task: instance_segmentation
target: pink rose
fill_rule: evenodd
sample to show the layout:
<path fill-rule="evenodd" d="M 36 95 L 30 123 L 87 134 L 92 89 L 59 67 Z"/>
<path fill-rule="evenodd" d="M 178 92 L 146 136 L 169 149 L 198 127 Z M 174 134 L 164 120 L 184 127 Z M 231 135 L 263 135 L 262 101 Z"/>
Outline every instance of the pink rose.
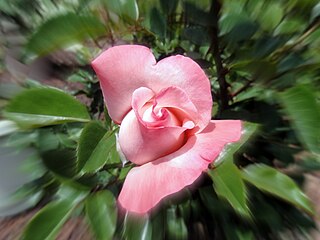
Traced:
<path fill-rule="evenodd" d="M 168 57 L 157 63 L 150 49 L 142 46 L 132 45 L 125 45 L 110 48 L 104 52 L 91 63 L 98 76 L 110 117 L 120 126 L 119 137 L 119 142 L 122 152 L 128 160 L 138 165 L 128 173 L 119 197 L 119 204 L 128 211 L 142 214 L 147 212 L 160 202 L 164 197 L 177 192 L 194 182 L 220 154 L 225 144 L 239 140 L 241 135 L 241 122 L 237 120 L 229 120 L 211 121 L 212 100 L 209 81 L 202 69 L 192 59 L 180 55 Z"/>

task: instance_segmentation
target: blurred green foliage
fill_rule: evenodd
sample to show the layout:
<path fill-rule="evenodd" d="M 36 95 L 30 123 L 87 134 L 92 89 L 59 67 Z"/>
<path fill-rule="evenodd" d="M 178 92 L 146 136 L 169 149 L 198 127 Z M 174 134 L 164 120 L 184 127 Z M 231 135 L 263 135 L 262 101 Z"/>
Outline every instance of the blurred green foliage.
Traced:
<path fill-rule="evenodd" d="M 11 126 L 8 132 L 6 127 L 0 127 L 0 135 L 10 134 L 7 144 L 20 148 L 32 145 L 37 147 L 41 161 L 38 168 L 45 172 L 30 184 L 46 191 L 43 196 L 53 200 L 38 213 L 25 230 L 24 239 L 33 239 L 38 233 L 42 240 L 54 238 L 65 221 L 79 208 L 78 214 L 83 214 L 97 239 L 247 239 L 287 239 L 291 236 L 308 237 L 309 231 L 314 225 L 310 203 L 298 186 L 302 184 L 304 173 L 320 170 L 320 103 L 320 6 L 317 0 L 262 1 L 252 0 L 150 0 L 146 1 L 126 0 L 115 1 L 111 0 L 15 0 L 0 2 L 1 52 L 1 76 L 11 72 L 13 81 L 0 84 L 0 107 L 2 115 L 13 121 L 0 126 Z M 243 140 L 239 144 L 229 145 L 220 157 L 218 163 L 210 169 L 197 189 L 186 189 L 180 199 L 168 199 L 155 213 L 138 219 L 128 214 L 116 213 L 115 200 L 125 176 L 132 165 L 128 164 L 123 168 L 116 150 L 114 134 L 117 129 L 107 114 L 98 82 L 90 66 L 90 61 L 103 49 L 123 43 L 145 45 L 151 48 L 158 60 L 170 55 L 182 54 L 193 59 L 204 69 L 211 82 L 214 101 L 213 119 L 239 119 L 259 124 L 259 130 L 255 131 L 257 125 L 246 125 Z M 12 48 L 19 52 L 14 56 L 25 65 L 38 58 L 49 57 L 55 71 L 69 84 L 78 84 L 81 88 L 68 94 L 45 86 L 13 72 L 6 58 Z M 82 105 L 69 95 L 90 99 Z M 54 57 L 57 52 L 62 52 L 57 62 Z M 61 189 L 73 194 L 61 195 Z M 72 58 L 71 65 L 67 58 L 71 53 Z M 51 102 L 43 108 L 42 102 Z M 17 126 L 26 130 L 17 131 Z"/>

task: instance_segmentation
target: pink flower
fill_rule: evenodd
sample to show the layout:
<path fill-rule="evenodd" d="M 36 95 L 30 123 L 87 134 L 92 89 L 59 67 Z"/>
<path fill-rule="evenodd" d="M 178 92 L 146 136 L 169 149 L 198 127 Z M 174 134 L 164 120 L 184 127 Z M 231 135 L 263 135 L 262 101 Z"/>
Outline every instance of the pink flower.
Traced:
<path fill-rule="evenodd" d="M 122 152 L 128 160 L 138 165 L 128 173 L 119 197 L 119 204 L 128 211 L 141 214 L 147 212 L 155 206 L 165 197 L 176 192 L 193 183 L 208 167 L 217 157 L 227 143 L 238 141 L 241 135 L 241 122 L 237 120 L 231 120 L 211 121 L 212 100 L 209 81 L 202 69 L 191 59 L 180 55 L 168 57 L 157 63 L 149 48 L 133 45 L 111 47 L 93 61 L 92 65 L 98 76 L 110 117 L 120 126 L 119 137 L 119 142 Z"/>

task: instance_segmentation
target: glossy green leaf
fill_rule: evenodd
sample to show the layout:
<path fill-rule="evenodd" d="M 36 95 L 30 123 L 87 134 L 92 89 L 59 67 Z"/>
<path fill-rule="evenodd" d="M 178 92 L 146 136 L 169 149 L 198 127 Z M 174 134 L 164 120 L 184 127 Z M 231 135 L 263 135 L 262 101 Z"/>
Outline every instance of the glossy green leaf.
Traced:
<path fill-rule="evenodd" d="M 129 18 L 136 21 L 139 17 L 139 11 L 138 6 L 136 0 L 105 0 L 103 1 L 107 9 L 115 13 L 120 16 L 125 18 Z"/>
<path fill-rule="evenodd" d="M 98 171 L 102 166 L 108 162 L 109 158 L 110 151 L 115 147 L 116 141 L 115 134 L 112 132 L 107 132 L 102 138 L 97 145 L 82 169 L 82 172 L 86 173 Z"/>
<path fill-rule="evenodd" d="M 88 160 L 96 147 L 107 131 L 106 129 L 101 126 L 98 122 L 93 121 L 86 124 L 81 133 L 78 145 L 77 153 L 78 163 L 78 169 L 81 170 Z"/>
<path fill-rule="evenodd" d="M 54 173 L 58 175 L 66 178 L 70 178 L 74 177 L 77 173 L 77 168 L 76 153 L 74 150 L 70 149 L 56 149 L 48 151 L 42 153 L 41 155 L 43 162 L 48 169 Z"/>
<path fill-rule="evenodd" d="M 67 200 L 59 200 L 52 202 L 47 205 L 36 214 L 28 224 L 23 233 L 22 238 L 24 240 L 54 240 L 59 232 L 64 223 L 67 221 L 70 215 L 76 206 L 72 200 L 65 199 Z"/>
<path fill-rule="evenodd" d="M 241 177 L 241 173 L 239 169 L 234 165 L 232 161 L 226 161 L 213 170 L 209 170 L 208 173 L 212 180 L 213 180 L 214 188 L 218 196 L 223 199 L 227 200 L 237 213 L 249 217 L 250 213 L 249 209 L 247 205 L 247 194 L 246 190 L 245 185 Z"/>
<path fill-rule="evenodd" d="M 224 161 L 228 161 L 232 163 L 234 154 L 246 143 L 253 134 L 257 132 L 259 125 L 254 123 L 246 122 L 242 122 L 242 135 L 240 140 L 236 142 L 227 144 L 216 160 L 215 159 L 214 166 L 216 167 Z"/>
<path fill-rule="evenodd" d="M 152 238 L 152 228 L 151 224 L 152 224 L 149 218 L 150 217 L 146 215 L 142 216 L 131 215 L 130 213 L 127 213 L 124 220 L 123 226 L 122 239 L 129 240 L 151 240 Z"/>
<path fill-rule="evenodd" d="M 313 214 L 313 209 L 310 201 L 307 197 L 299 188 L 291 178 L 273 168 L 263 164 L 252 164 L 244 169 L 242 172 L 243 179 L 261 190 L 265 191 L 282 199 L 308 212 L 309 213 Z"/>
<path fill-rule="evenodd" d="M 5 110 L 5 116 L 9 119 L 15 121 L 20 127 L 25 128 L 39 127 L 43 126 L 59 124 L 67 122 L 85 122 L 90 120 L 90 117 L 85 106 L 80 103 L 76 99 L 60 90 L 51 88 L 37 88 L 24 91 L 11 100 Z"/>
<path fill-rule="evenodd" d="M 50 53 L 54 51 L 68 46 L 72 44 L 81 42 L 86 39 L 91 38 L 95 38 L 104 35 L 106 31 L 105 27 L 101 21 L 97 18 L 93 16 L 85 16 L 79 15 L 75 13 L 67 13 L 63 15 L 56 16 L 43 23 L 31 37 L 28 42 L 26 47 L 28 51 L 40 55 L 44 55 Z"/>
<path fill-rule="evenodd" d="M 85 203 L 86 215 L 91 228 L 97 240 L 105 240 L 112 239 L 116 228 L 117 218 L 117 214 L 116 201 L 112 193 L 106 190 L 100 191 L 93 194 L 87 198 Z"/>
<path fill-rule="evenodd" d="M 310 150 L 315 153 L 320 153 L 320 107 L 316 99 L 316 96 L 311 86 L 305 85 L 299 85 L 291 88 L 280 94 L 280 99 L 285 109 L 289 116 L 295 130 L 302 144 L 303 144 Z"/>

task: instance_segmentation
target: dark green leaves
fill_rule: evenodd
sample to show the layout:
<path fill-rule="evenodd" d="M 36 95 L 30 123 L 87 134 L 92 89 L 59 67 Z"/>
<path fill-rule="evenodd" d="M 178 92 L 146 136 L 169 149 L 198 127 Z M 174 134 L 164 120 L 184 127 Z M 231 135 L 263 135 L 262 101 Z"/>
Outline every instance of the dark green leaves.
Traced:
<path fill-rule="evenodd" d="M 241 177 L 241 172 L 231 161 L 227 161 L 223 163 L 217 168 L 209 171 L 209 174 L 212 179 L 214 184 L 214 188 L 218 196 L 228 201 L 235 210 L 240 214 L 246 216 L 250 216 L 249 209 L 247 205 L 247 195 L 244 183 Z"/>
<path fill-rule="evenodd" d="M 85 106 L 83 105 L 71 96 L 59 90 L 51 88 L 37 88 L 24 91 L 11 100 L 6 108 L 5 117 L 14 121 L 22 128 L 29 128 L 36 127 L 59 124 L 67 122 L 84 122 L 89 121 L 90 117 Z"/>
<path fill-rule="evenodd" d="M 302 144 L 306 145 L 312 152 L 320 154 L 320 108 L 317 102 L 315 93 L 310 86 L 306 85 L 299 85 L 291 88 L 280 94 L 280 99 L 286 110 L 293 124 L 293 126 L 297 134 L 300 139 Z"/>
<path fill-rule="evenodd" d="M 309 200 L 306 196 L 289 177 L 274 169 L 270 167 L 263 164 L 255 164 L 251 165 L 243 170 L 242 175 L 243 179 L 247 181 L 251 184 L 262 190 L 274 195 L 310 213 L 313 213 L 313 209 Z"/>
<path fill-rule="evenodd" d="M 56 237 L 64 223 L 66 222 L 76 205 L 71 200 L 65 199 L 67 200 L 60 200 L 52 202 L 47 205 L 37 213 L 29 223 L 26 228 L 22 237 L 23 240 L 51 240 L 56 239 Z"/>
<path fill-rule="evenodd" d="M 57 16 L 49 20 L 41 25 L 33 35 L 32 35 L 27 44 L 27 50 L 33 53 L 40 55 L 44 55 L 56 50 L 67 46 L 71 44 L 81 42 L 88 38 L 95 38 L 104 34 L 105 34 L 105 28 L 99 19 L 93 16 L 84 16 L 78 15 L 74 13 L 68 13 L 63 15 Z"/>
<path fill-rule="evenodd" d="M 166 21 L 164 17 L 157 8 L 153 8 L 151 11 L 150 16 L 150 25 L 151 31 L 157 35 L 160 39 L 164 39 L 166 36 Z"/>
<path fill-rule="evenodd" d="M 179 1 L 180 0 L 160 0 L 160 4 L 162 9 L 165 14 L 169 15 L 175 12 L 176 9 L 178 5 Z"/>
<path fill-rule="evenodd" d="M 104 240 L 113 239 L 113 235 L 115 231 L 116 227 L 117 217 L 117 213 L 116 202 L 114 197 L 111 192 L 106 190 L 97 192 L 87 198 L 85 204 L 87 218 L 89 222 L 91 228 L 97 240 Z"/>
<path fill-rule="evenodd" d="M 76 160 L 76 154 L 74 150 L 70 149 L 55 149 L 48 151 L 44 152 L 41 156 L 44 163 L 47 168 L 54 173 L 58 175 L 63 177 L 70 178 L 74 177 L 77 173 Z"/>
<path fill-rule="evenodd" d="M 99 170 L 107 161 L 114 162 L 114 159 L 109 158 L 115 158 L 114 153 L 116 146 L 116 141 L 114 132 L 108 132 L 96 122 L 91 122 L 85 127 L 81 135 L 79 144 L 78 149 L 78 170 L 82 169 L 82 172 L 85 173 L 95 172 Z"/>
<path fill-rule="evenodd" d="M 230 43 L 235 43 L 246 40 L 250 39 L 255 33 L 258 29 L 258 27 L 256 23 L 249 21 L 245 21 L 247 22 L 241 22 L 239 23 L 231 29 L 231 30 L 226 36 Z"/>
<path fill-rule="evenodd" d="M 174 239 L 179 240 L 188 239 L 188 231 L 186 225 L 182 216 L 178 216 L 176 212 L 176 207 L 172 207 L 167 210 L 167 227 L 168 239 Z"/>

